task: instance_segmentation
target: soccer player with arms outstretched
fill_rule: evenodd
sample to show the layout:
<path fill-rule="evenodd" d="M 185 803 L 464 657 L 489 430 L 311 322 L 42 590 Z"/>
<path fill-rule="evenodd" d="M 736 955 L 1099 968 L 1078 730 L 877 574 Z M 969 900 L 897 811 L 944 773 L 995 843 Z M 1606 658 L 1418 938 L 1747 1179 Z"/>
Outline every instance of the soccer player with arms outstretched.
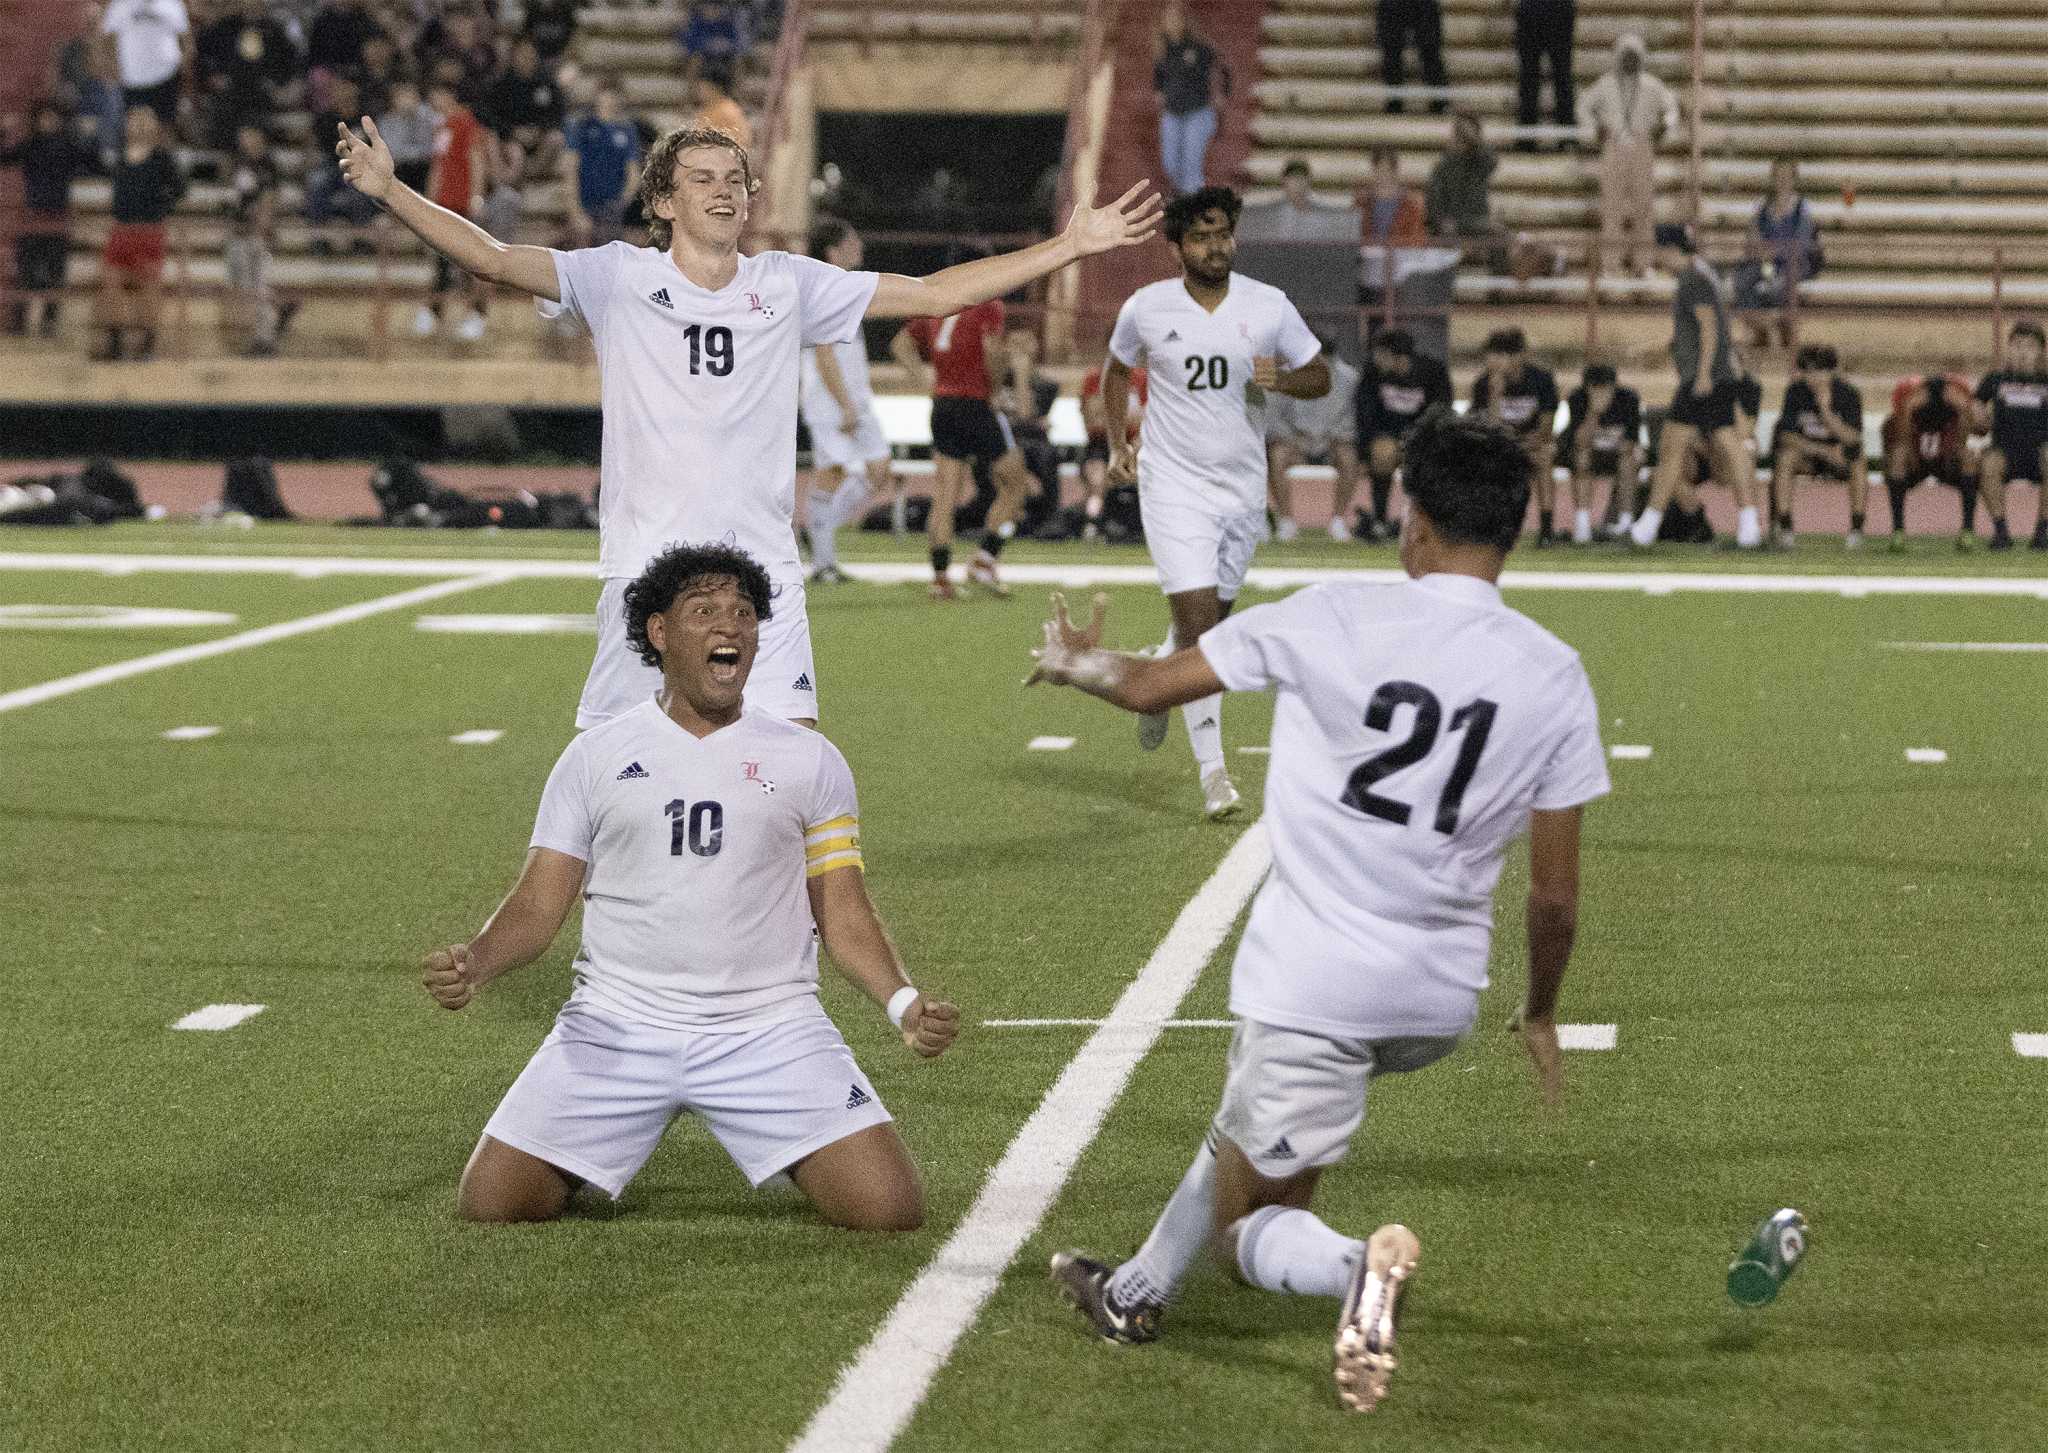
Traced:
<path fill-rule="evenodd" d="M 742 257 L 738 250 L 756 183 L 746 149 L 723 131 L 687 127 L 672 130 L 652 149 L 639 189 L 653 246 L 640 248 L 621 242 L 571 252 L 505 243 L 394 179 L 392 157 L 368 117 L 361 135 L 342 125 L 336 147 L 345 177 L 439 253 L 478 278 L 534 295 L 550 315 L 571 314 L 588 326 L 596 342 L 602 376 L 603 444 L 601 467 L 599 644 L 578 711 L 578 726 L 589 727 L 640 704 L 660 683 L 625 640 L 621 604 L 625 587 L 656 554 L 679 541 L 733 543 L 762 562 L 776 590 L 751 703 L 785 718 L 815 724 L 818 693 L 793 523 L 799 354 L 806 347 L 853 340 L 861 318 L 945 316 L 1003 295 L 1085 256 L 1143 240 L 1155 230 L 1161 203 L 1140 184 L 1106 207 L 1077 204 L 1064 234 L 1017 252 L 966 263 L 924 278 L 845 271 L 818 260 L 772 250 Z"/>
<path fill-rule="evenodd" d="M 1227 187 L 1208 187 L 1175 199 L 1166 209 L 1162 229 L 1177 251 L 1183 276 L 1142 287 L 1122 306 L 1111 338 L 1102 383 L 1105 431 L 1113 446 L 1110 481 L 1138 484 L 1146 543 L 1172 611 L 1172 628 L 1161 654 L 1192 644 L 1230 612 L 1264 528 L 1267 491 L 1266 398 L 1270 391 L 1301 399 L 1321 398 L 1331 388 L 1331 372 L 1316 336 L 1281 290 L 1231 271 L 1241 199 Z M 1184 712 L 1209 818 L 1220 819 L 1236 813 L 1241 800 L 1227 773 L 1220 730 L 1221 698 L 1216 696 L 1189 702 Z M 1142 444 L 1126 437 L 1125 411 L 1130 375 L 1141 365 L 1148 369 L 1149 393 Z M 1140 722 L 1140 745 L 1150 751 L 1164 742 L 1168 716 L 1161 710 Z"/>
<path fill-rule="evenodd" d="M 857 1229 L 910 1230 L 923 1223 L 923 1194 L 917 1171 L 874 1090 L 818 1001 L 817 942 L 925 1058 L 942 1053 L 958 1033 L 957 1009 L 914 989 L 865 889 L 854 782 L 843 757 L 826 737 L 742 702 L 773 592 L 763 567 L 730 547 L 677 547 L 661 552 L 625 591 L 626 636 L 663 684 L 635 707 L 574 739 L 550 773 L 520 879 L 476 937 L 427 955 L 423 984 L 441 1006 L 459 1011 L 487 984 L 543 954 L 580 896 L 585 906 L 575 988 L 549 1035 L 493 1114 L 461 1178 L 457 1207 L 465 1219 L 488 1222 L 553 1220 L 584 1182 L 618 1198 L 680 1112 L 696 1112 L 755 1187 L 785 1170 L 829 1222 Z"/>
<path fill-rule="evenodd" d="M 1528 989 L 1517 1022 L 1548 1102 L 1562 1094 L 1554 1011 L 1576 931 L 1582 807 L 1609 790 L 1595 699 L 1576 652 L 1502 601 L 1497 582 L 1530 503 L 1531 463 L 1525 444 L 1499 423 L 1433 411 L 1407 440 L 1401 584 L 1327 583 L 1239 614 L 1168 658 L 1132 656 L 1101 650 L 1102 598 L 1088 630 L 1075 629 L 1058 602 L 1032 679 L 1071 685 L 1132 712 L 1153 711 L 1225 690 L 1278 690 L 1265 803 L 1274 867 L 1256 896 L 1232 971 L 1230 1006 L 1237 1022 L 1221 1104 L 1205 1142 L 1137 1256 L 1116 1268 L 1070 1251 L 1053 1257 L 1054 1281 L 1106 1340 L 1152 1341 L 1165 1306 L 1204 1247 L 1212 1245 L 1249 1283 L 1268 1290 L 1342 1299 L 1334 1352 L 1337 1390 L 1346 1406 L 1366 1410 L 1384 1393 L 1394 1366 L 1395 1311 L 1420 1250 L 1412 1232 L 1385 1226 L 1367 1243 L 1339 1233 L 1307 1209 L 1323 1170 L 1341 1158 L 1363 1119 L 1369 1085 L 1380 1075 L 1421 1069 L 1449 1054 L 1474 1025 L 1491 949 L 1494 889 L 1511 840 L 1529 832 Z"/>

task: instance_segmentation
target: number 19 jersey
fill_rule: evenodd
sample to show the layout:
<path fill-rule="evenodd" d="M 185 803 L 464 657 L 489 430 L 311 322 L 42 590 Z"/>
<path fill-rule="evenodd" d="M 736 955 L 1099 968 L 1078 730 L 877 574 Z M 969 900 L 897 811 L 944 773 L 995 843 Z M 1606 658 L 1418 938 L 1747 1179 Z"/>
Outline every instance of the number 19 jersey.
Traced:
<path fill-rule="evenodd" d="M 1575 651 L 1502 601 L 1496 586 L 1472 576 L 1436 574 L 1394 585 L 1327 584 L 1236 614 L 1203 636 L 1198 647 L 1229 690 L 1278 689 L 1265 798 L 1274 865 L 1254 904 L 1233 971 L 1231 1011 L 1257 1022 L 1338 1038 L 1457 1035 L 1470 1030 L 1487 977 L 1495 887 L 1508 845 L 1527 828 L 1531 811 L 1570 808 L 1605 795 L 1609 782 L 1591 685 Z"/>
<path fill-rule="evenodd" d="M 1127 368 L 1147 367 L 1149 394 L 1137 469 L 1141 492 L 1225 518 L 1263 509 L 1267 498 L 1266 395 L 1252 384 L 1254 358 L 1271 356 L 1284 371 L 1306 366 L 1322 347 L 1285 293 L 1270 285 L 1232 272 L 1225 297 L 1212 314 L 1194 299 L 1182 279 L 1164 280 L 1139 289 L 1121 307 L 1108 352 Z"/>

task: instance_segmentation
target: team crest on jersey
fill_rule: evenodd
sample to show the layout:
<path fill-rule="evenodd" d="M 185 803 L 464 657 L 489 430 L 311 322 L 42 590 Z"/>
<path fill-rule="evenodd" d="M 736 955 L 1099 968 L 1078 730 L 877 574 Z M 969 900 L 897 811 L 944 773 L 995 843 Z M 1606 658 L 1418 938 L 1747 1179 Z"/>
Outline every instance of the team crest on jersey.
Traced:
<path fill-rule="evenodd" d="M 761 763 L 757 760 L 747 760 L 742 762 L 743 780 L 757 785 L 764 794 L 773 794 L 775 790 L 774 781 L 764 778 L 761 774 Z"/>
<path fill-rule="evenodd" d="M 1237 325 L 1241 338 L 1249 340 L 1249 323 L 1241 321 Z"/>
<path fill-rule="evenodd" d="M 776 315 L 773 307 L 764 303 L 760 295 L 756 292 L 749 291 L 745 295 L 748 302 L 750 313 L 760 313 L 764 318 L 772 320 Z"/>

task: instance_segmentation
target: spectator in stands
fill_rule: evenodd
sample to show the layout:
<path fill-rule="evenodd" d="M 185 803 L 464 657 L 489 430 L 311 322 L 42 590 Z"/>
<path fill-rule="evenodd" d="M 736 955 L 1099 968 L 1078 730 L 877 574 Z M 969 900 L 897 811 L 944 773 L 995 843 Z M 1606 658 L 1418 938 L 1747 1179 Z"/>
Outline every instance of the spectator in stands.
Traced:
<path fill-rule="evenodd" d="M 1529 128 L 1541 124 L 1541 70 L 1547 63 L 1552 90 L 1553 111 L 1558 127 L 1571 128 L 1575 120 L 1574 77 L 1573 69 L 1576 11 L 1576 0 L 1515 0 L 1515 25 L 1518 62 L 1519 124 Z M 1527 137 L 1517 143 L 1517 150 L 1535 150 L 1538 143 Z"/>
<path fill-rule="evenodd" d="M 1748 255 L 1735 274 L 1736 307 L 1746 315 L 1755 347 L 1769 346 L 1769 312 L 1785 308 L 1793 291 L 1819 271 L 1824 259 L 1818 240 L 1818 225 L 1810 206 L 1799 191 L 1797 163 L 1787 156 L 1773 160 L 1770 176 L 1770 194 L 1759 206 L 1748 242 Z M 1790 318 L 1779 318 L 1779 335 L 1784 346 L 1792 346 Z"/>
<path fill-rule="evenodd" d="M 95 361 L 114 361 L 126 356 L 143 361 L 153 356 L 161 307 L 161 276 L 167 248 L 166 222 L 185 191 L 185 180 L 170 149 L 165 143 L 165 129 L 152 106 L 138 103 L 129 108 L 124 119 L 124 143 L 112 172 L 112 225 L 102 257 L 98 317 L 106 339 Z"/>
<path fill-rule="evenodd" d="M 730 73 L 750 49 L 748 17 L 740 8 L 723 0 L 697 0 L 690 6 L 685 22 L 676 35 L 677 43 L 685 55 L 688 66 L 694 73 L 709 64 L 723 65 Z"/>
<path fill-rule="evenodd" d="M 1240 242 L 1357 242 L 1362 223 L 1356 209 L 1317 200 L 1309 163 L 1299 157 L 1288 160 L 1282 170 L 1282 196 L 1278 201 L 1245 208 L 1236 234 Z"/>
<path fill-rule="evenodd" d="M 375 250 L 361 230 L 376 216 L 376 205 L 345 182 L 332 144 L 342 125 L 358 126 L 364 113 L 358 88 L 351 78 L 339 74 L 330 77 L 328 89 L 330 108 L 314 115 L 310 135 L 321 142 L 307 149 L 311 164 L 304 183 L 304 214 L 309 226 L 321 230 L 312 243 L 314 252 L 324 256 L 335 252 L 337 241 L 347 250 L 364 253 Z"/>
<path fill-rule="evenodd" d="M 372 35 L 383 33 L 364 0 L 326 0 L 315 13 L 307 33 L 307 63 L 309 70 L 310 100 L 317 109 L 328 105 L 325 89 L 328 75 L 351 70 L 361 62 L 364 45 Z"/>
<path fill-rule="evenodd" d="M 1180 0 L 1167 0 L 1155 41 L 1153 82 L 1160 109 L 1160 145 L 1163 167 L 1171 191 L 1184 195 L 1201 189 L 1206 180 L 1206 153 L 1219 124 L 1219 100 L 1230 95 L 1233 83 L 1229 66 L 1188 21 Z"/>
<path fill-rule="evenodd" d="M 234 196 L 228 208 L 231 216 L 242 216 L 258 193 L 274 193 L 280 180 L 268 135 L 260 125 L 249 123 L 238 129 L 226 179 Z"/>
<path fill-rule="evenodd" d="M 73 180 L 92 167 L 93 155 L 61 108 L 47 99 L 34 108 L 30 121 L 12 114 L 0 119 L 0 166 L 19 166 L 22 171 L 23 214 L 15 242 L 15 286 L 25 292 L 54 294 L 41 299 L 15 298 L 6 321 L 7 332 L 18 336 L 27 332 L 38 302 L 42 308 L 38 330 L 43 338 L 54 337 L 62 308 L 59 294 L 65 285 L 70 239 L 70 188 Z"/>
<path fill-rule="evenodd" d="M 552 73 L 557 70 L 575 34 L 578 0 L 529 0 L 524 9 L 525 34 L 533 40 L 539 51 L 543 65 Z"/>
<path fill-rule="evenodd" d="M 231 11 L 224 12 L 200 31 L 196 43 L 199 89 L 204 99 L 204 125 L 207 142 L 218 149 L 232 148 L 237 131 L 246 124 L 268 126 L 276 112 L 298 99 L 302 66 L 298 50 L 283 26 L 266 12 L 264 0 L 240 0 Z"/>
<path fill-rule="evenodd" d="M 1428 223 L 1423 197 L 1401 180 L 1399 154 L 1393 147 L 1382 145 L 1374 148 L 1371 154 L 1372 177 L 1364 199 L 1365 237 L 1368 242 L 1389 246 L 1418 246 L 1427 242 Z"/>
<path fill-rule="evenodd" d="M 228 289 L 224 299 L 223 324 L 232 348 L 247 357 L 270 357 L 277 353 L 281 334 L 298 307 L 295 301 L 280 300 L 271 281 L 275 212 L 275 192 L 267 188 L 253 192 L 235 208 L 232 234 L 223 253 Z"/>
<path fill-rule="evenodd" d="M 539 51 L 532 39 L 523 35 L 514 41 L 507 66 L 494 78 L 487 92 L 481 116 L 501 142 L 516 142 L 538 170 L 552 171 L 559 163 L 562 150 L 561 128 L 566 109 L 563 94 L 555 77 L 543 71 Z"/>
<path fill-rule="evenodd" d="M 1431 172 L 1426 191 L 1426 218 L 1429 231 L 1435 235 L 1490 244 L 1479 251 L 1490 266 L 1500 266 L 1508 239 L 1506 231 L 1492 220 L 1489 185 L 1498 165 L 1498 156 L 1485 145 L 1482 123 L 1476 114 L 1461 109 L 1453 113 L 1453 143 Z"/>
<path fill-rule="evenodd" d="M 178 120 L 181 83 L 194 58 L 194 45 L 188 13 L 182 0 L 111 0 L 100 20 L 99 33 L 110 40 L 125 107 L 148 106 L 166 128 Z M 121 143 L 126 146 L 125 127 Z"/>
<path fill-rule="evenodd" d="M 1600 155 L 1601 269 L 1619 259 L 1623 272 L 1634 273 L 1655 221 L 1655 165 L 1657 145 L 1679 126 L 1679 111 L 1674 93 L 1658 78 L 1645 70 L 1645 46 L 1639 35 L 1624 32 L 1615 43 L 1614 65 L 1579 99 L 1578 120 L 1582 142 Z"/>
<path fill-rule="evenodd" d="M 700 68 L 694 82 L 696 109 L 693 125 L 719 131 L 736 139 L 742 147 L 751 150 L 753 139 L 751 123 L 733 95 L 734 74 L 728 63 L 708 60 Z"/>
<path fill-rule="evenodd" d="M 569 210 L 567 221 L 571 248 L 600 245 L 623 237 L 627 201 L 637 190 L 642 153 L 637 129 L 624 115 L 621 95 L 616 85 L 606 81 L 597 90 L 594 109 L 568 122 L 562 167 Z"/>
<path fill-rule="evenodd" d="M 358 62 L 340 73 L 355 82 L 358 88 L 358 100 L 365 114 L 378 115 L 389 107 L 393 88 L 406 73 L 399 60 L 396 42 L 386 32 L 376 31 L 364 42 Z"/>
<path fill-rule="evenodd" d="M 438 205 L 472 220 L 480 220 L 490 173 L 489 135 L 448 80 L 436 80 L 427 95 L 439 121 L 425 196 Z M 428 339 L 438 330 L 446 297 L 457 293 L 468 306 L 467 314 L 457 328 L 457 337 L 466 344 L 482 340 L 486 325 L 474 278 L 456 268 L 445 256 L 437 256 L 433 290 L 414 318 L 414 335 Z"/>
<path fill-rule="evenodd" d="M 424 191 L 434 152 L 434 140 L 440 124 L 439 114 L 422 97 L 417 83 L 400 79 L 392 88 L 389 105 L 376 119 L 393 158 L 395 177 L 416 191 Z"/>
<path fill-rule="evenodd" d="M 1412 41 L 1417 52 L 1425 84 L 1436 91 L 1428 104 L 1431 114 L 1440 114 L 1448 108 L 1448 98 L 1442 93 L 1448 82 L 1442 55 L 1443 20 L 1441 0 L 1377 0 L 1376 29 L 1383 83 L 1390 93 L 1385 102 L 1385 111 L 1397 114 L 1405 110 L 1405 97 L 1393 93 L 1406 85 L 1405 51 Z"/>
<path fill-rule="evenodd" d="M 482 104 L 484 94 L 498 67 L 498 59 L 479 14 L 467 8 L 451 8 L 421 31 L 415 50 L 425 56 L 430 92 L 433 81 L 452 81 L 459 100 L 467 110 Z"/>

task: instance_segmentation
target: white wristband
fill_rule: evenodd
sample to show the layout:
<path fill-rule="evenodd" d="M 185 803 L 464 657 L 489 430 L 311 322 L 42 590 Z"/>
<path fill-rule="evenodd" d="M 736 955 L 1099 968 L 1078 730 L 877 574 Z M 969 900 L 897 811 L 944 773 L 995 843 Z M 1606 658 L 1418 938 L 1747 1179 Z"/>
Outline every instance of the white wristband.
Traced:
<path fill-rule="evenodd" d="M 912 986 L 906 985 L 893 993 L 886 1006 L 887 1016 L 896 1028 L 902 1029 L 904 1016 L 910 1007 L 919 998 L 919 991 Z"/>

